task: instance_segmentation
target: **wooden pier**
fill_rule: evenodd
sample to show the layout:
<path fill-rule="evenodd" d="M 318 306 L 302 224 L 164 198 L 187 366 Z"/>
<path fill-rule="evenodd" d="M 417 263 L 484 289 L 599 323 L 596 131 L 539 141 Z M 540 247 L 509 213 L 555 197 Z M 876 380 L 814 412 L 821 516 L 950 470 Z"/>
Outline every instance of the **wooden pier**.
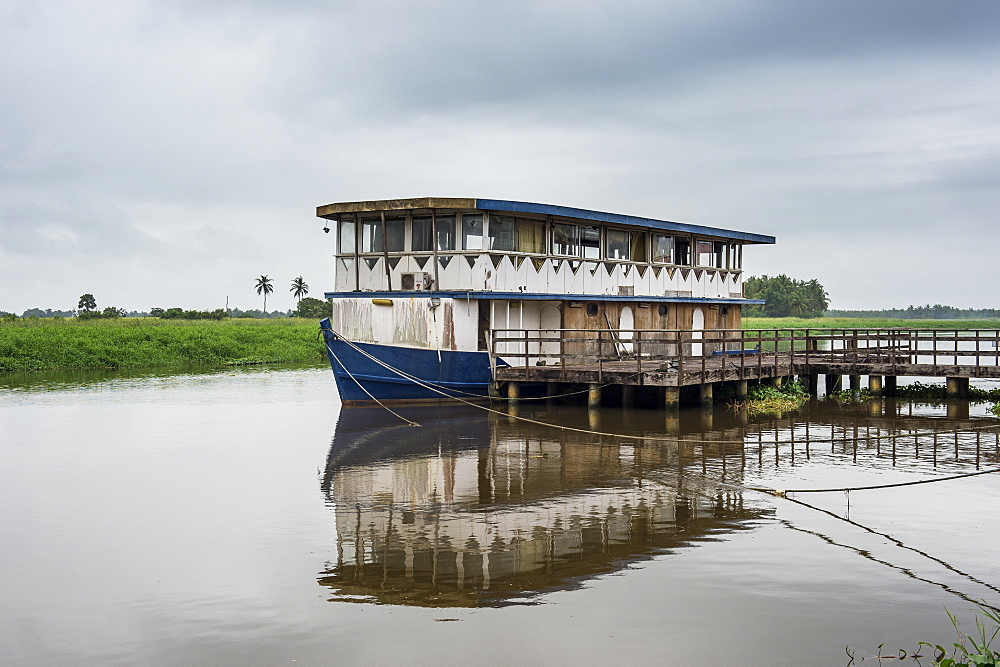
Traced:
<path fill-rule="evenodd" d="M 598 404 L 602 387 L 621 386 L 624 402 L 636 387 L 663 387 L 665 405 L 677 405 L 681 387 L 697 386 L 702 404 L 713 402 L 713 388 L 720 383 L 732 383 L 735 396 L 745 396 L 749 381 L 778 381 L 795 376 L 801 377 L 812 395 L 818 393 L 818 375 L 825 375 L 827 392 L 841 388 L 843 375 L 849 376 L 850 388 L 858 390 L 862 376 L 868 376 L 870 391 L 892 396 L 898 376 L 946 377 L 949 396 L 960 398 L 967 394 L 969 378 L 1000 378 L 999 330 L 864 329 L 674 330 L 545 330 L 511 329 L 492 331 L 491 357 L 509 363 L 494 362 L 494 382 L 506 387 L 509 399 L 520 396 L 520 383 L 544 384 L 548 395 L 560 393 L 560 385 L 587 385 L 591 392 L 589 404 Z"/>

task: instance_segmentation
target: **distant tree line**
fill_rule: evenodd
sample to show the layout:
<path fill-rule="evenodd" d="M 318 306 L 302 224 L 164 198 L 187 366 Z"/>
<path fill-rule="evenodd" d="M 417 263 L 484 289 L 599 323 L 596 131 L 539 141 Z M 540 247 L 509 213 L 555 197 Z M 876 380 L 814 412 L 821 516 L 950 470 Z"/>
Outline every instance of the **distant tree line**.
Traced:
<path fill-rule="evenodd" d="M 83 319 L 104 319 L 124 317 L 157 317 L 163 319 L 177 319 L 196 320 L 205 319 L 220 320 L 228 317 L 241 318 L 274 318 L 297 317 L 314 319 L 329 316 L 330 306 L 328 301 L 306 297 L 310 288 L 301 275 L 293 279 L 289 290 L 298 301 L 296 308 L 285 311 L 266 311 L 266 297 L 274 291 L 273 284 L 268 275 L 262 275 L 256 281 L 255 287 L 258 294 L 264 296 L 264 309 L 242 310 L 238 308 L 217 309 L 210 311 L 189 310 L 175 307 L 166 309 L 158 307 L 151 309 L 148 313 L 144 311 L 130 311 L 110 306 L 100 310 L 93 294 L 87 293 L 80 296 L 77 310 L 59 310 L 32 308 L 24 311 L 22 318 L 40 318 L 77 317 Z M 0 310 L 0 317 L 4 320 L 16 320 L 18 315 Z"/>
<path fill-rule="evenodd" d="M 266 312 L 258 309 L 244 310 L 237 308 L 232 308 L 227 311 L 223 309 L 217 309 L 213 311 L 207 311 L 187 310 L 179 308 L 152 308 L 148 316 L 166 319 L 186 319 L 190 320 L 207 319 L 221 320 L 228 317 L 233 318 L 250 318 L 267 319 L 294 317 L 316 319 L 328 316 L 330 312 L 330 305 L 328 301 L 307 297 L 299 300 L 296 309 L 282 312 L 277 310 Z"/>
<path fill-rule="evenodd" d="M 773 277 L 765 275 L 758 277 L 750 277 L 744 284 L 746 299 L 762 299 L 767 302 L 763 305 L 744 306 L 742 313 L 747 316 L 770 317 L 796 317 L 813 318 L 823 316 L 829 305 L 828 294 L 820 283 L 815 279 L 807 281 L 797 280 L 783 274 Z"/>
<path fill-rule="evenodd" d="M 857 310 L 832 309 L 827 311 L 826 315 L 832 317 L 865 318 L 916 319 L 1000 319 L 1000 309 L 960 309 L 955 307 L 938 304 L 928 305 L 921 306 L 909 306 L 905 309 Z"/>
<path fill-rule="evenodd" d="M 31 317 L 45 318 L 58 317 L 72 317 L 76 315 L 76 310 L 71 310 L 67 311 L 47 309 L 43 310 L 39 308 L 32 308 L 24 311 L 22 317 L 26 318 Z"/>

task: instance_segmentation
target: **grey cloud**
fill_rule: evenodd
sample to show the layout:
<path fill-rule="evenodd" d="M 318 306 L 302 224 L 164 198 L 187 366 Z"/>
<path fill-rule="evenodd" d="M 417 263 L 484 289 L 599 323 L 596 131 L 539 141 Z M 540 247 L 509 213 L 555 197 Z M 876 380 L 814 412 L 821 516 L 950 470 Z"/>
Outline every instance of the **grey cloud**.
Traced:
<path fill-rule="evenodd" d="M 110 266 L 130 275 L 127 296 L 138 305 L 169 276 L 177 305 L 202 308 L 249 290 L 244 276 L 301 274 L 319 291 L 331 270 L 329 239 L 311 217 L 313 206 L 335 200 L 417 195 L 491 196 L 581 206 L 775 234 L 780 245 L 748 254 L 748 270 L 791 271 L 812 246 L 842 256 L 858 236 L 888 243 L 884 222 L 892 219 L 923 235 L 946 223 L 954 236 L 975 235 L 977 248 L 996 252 L 997 89 L 1000 4 L 989 2 L 443 2 L 165 1 L 4 3 L 0 11 L 0 281 L 25 294 L 37 294 L 15 269 L 39 258 L 60 257 L 59 271 L 90 278 Z M 825 264 L 825 257 L 812 265 L 821 281 L 836 281 L 840 300 L 871 293 L 861 281 Z M 5 310 L 48 304 L 35 298 Z M 213 292 L 211 304 L 194 300 Z"/>

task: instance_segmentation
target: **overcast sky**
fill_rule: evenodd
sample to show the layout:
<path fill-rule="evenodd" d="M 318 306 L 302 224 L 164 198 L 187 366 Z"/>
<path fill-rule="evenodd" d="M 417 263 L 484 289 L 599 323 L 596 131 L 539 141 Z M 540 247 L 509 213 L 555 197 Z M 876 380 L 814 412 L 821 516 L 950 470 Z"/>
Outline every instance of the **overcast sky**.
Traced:
<path fill-rule="evenodd" d="M 938 302 L 963 307 L 1000 307 L 1000 233 L 1000 1 L 961 0 L 585 2 L 325 2 L 318 0 L 76 2 L 0 0 L 0 310 L 72 309 L 83 292 L 94 293 L 100 306 L 185 308 L 260 307 L 254 278 L 267 273 L 277 286 L 268 308 L 293 308 L 290 281 L 301 274 L 315 297 L 332 288 L 334 234 L 324 235 L 314 207 L 329 202 L 422 196 L 490 197 L 565 205 L 776 235 L 777 246 L 752 246 L 745 254 L 746 273 L 816 278 L 829 289 L 833 308 L 879 308 Z"/>

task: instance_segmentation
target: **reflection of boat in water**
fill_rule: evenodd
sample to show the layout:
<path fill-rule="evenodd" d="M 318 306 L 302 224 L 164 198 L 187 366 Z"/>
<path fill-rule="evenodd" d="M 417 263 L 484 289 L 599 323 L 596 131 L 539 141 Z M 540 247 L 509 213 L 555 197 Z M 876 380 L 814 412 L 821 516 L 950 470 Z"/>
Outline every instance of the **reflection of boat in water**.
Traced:
<path fill-rule="evenodd" d="M 322 485 L 337 520 L 337 558 L 318 579 L 333 591 L 335 600 L 432 606 L 496 606 L 521 602 L 540 592 L 578 587 L 590 577 L 629 566 L 630 562 L 750 526 L 749 522 L 770 510 L 746 505 L 740 494 L 696 475 L 686 480 L 676 444 L 661 443 L 644 447 L 507 421 L 474 409 L 410 409 L 403 414 L 421 423 L 421 428 L 409 427 L 387 413 L 365 408 L 341 412 Z"/>
<path fill-rule="evenodd" d="M 337 557 L 318 578 L 332 593 L 332 600 L 431 606 L 495 606 L 527 602 L 538 593 L 579 587 L 592 577 L 627 567 L 630 563 L 751 528 L 774 511 L 771 498 L 739 492 L 744 479 L 764 486 L 777 470 L 819 465 L 813 476 L 845 484 L 847 468 L 926 474 L 967 472 L 1000 462 L 1000 435 L 991 420 L 904 414 L 890 401 L 865 405 L 815 404 L 807 416 L 764 417 L 748 422 L 744 416 L 720 412 L 706 422 L 704 412 L 682 413 L 679 425 L 667 426 L 653 411 L 603 412 L 603 431 L 644 435 L 643 441 L 573 432 L 517 420 L 471 408 L 402 408 L 400 414 L 422 425 L 418 429 L 381 410 L 362 408 L 341 412 L 321 485 L 337 521 Z M 530 415 L 543 422 L 579 423 L 586 416 L 566 407 L 538 407 Z"/>

